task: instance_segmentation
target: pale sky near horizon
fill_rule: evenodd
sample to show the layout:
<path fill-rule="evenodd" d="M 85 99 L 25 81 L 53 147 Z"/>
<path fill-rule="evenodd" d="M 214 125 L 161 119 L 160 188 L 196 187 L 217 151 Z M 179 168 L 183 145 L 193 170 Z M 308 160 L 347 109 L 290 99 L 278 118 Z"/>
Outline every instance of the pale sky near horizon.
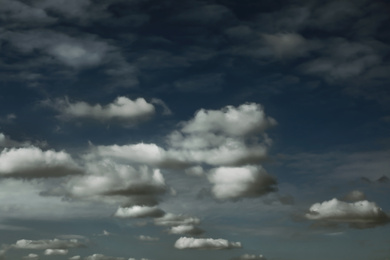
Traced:
<path fill-rule="evenodd" d="M 0 259 L 95 260 L 250 260 L 390 260 L 390 61 L 389 5 L 386 1 L 350 0 L 340 1 L 166 0 L 1 0 L 0 8 Z"/>

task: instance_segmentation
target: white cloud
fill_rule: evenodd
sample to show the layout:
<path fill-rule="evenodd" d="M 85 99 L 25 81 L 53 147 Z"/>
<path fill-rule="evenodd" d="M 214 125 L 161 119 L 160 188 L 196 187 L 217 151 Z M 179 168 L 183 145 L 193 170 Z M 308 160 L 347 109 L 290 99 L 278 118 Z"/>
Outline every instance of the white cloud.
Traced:
<path fill-rule="evenodd" d="M 78 174 L 82 171 L 79 167 L 73 160 L 69 154 L 63 151 L 58 152 L 51 150 L 43 151 L 39 148 L 32 146 L 32 147 L 4 149 L 0 154 L 0 176 L 7 177 L 39 178 L 46 177 L 62 177 L 68 175 Z"/>
<path fill-rule="evenodd" d="M 183 215 L 178 215 L 170 213 L 166 213 L 165 215 L 159 218 L 154 219 L 154 221 L 155 225 L 164 226 L 170 226 L 189 225 L 196 225 L 200 223 L 200 219 L 199 218 Z"/>
<path fill-rule="evenodd" d="M 222 200 L 227 199 L 237 199 L 247 197 L 257 197 L 276 190 L 275 186 L 277 181 L 271 176 L 260 166 L 245 166 L 243 167 L 221 167 L 211 170 L 211 174 L 209 176 L 209 180 L 213 185 L 212 191 L 215 197 Z"/>
<path fill-rule="evenodd" d="M 76 256 L 70 257 L 69 260 L 80 260 L 81 258 L 81 256 L 77 255 Z"/>
<path fill-rule="evenodd" d="M 146 204 L 157 204 L 157 196 L 166 192 L 166 187 L 164 178 L 159 169 L 151 169 L 146 166 L 142 166 L 135 168 L 128 165 L 118 164 L 110 160 L 106 159 L 99 161 L 87 161 L 85 167 L 86 174 L 82 176 L 77 176 L 69 180 L 61 186 L 56 187 L 48 191 L 46 195 L 68 196 L 72 198 L 76 198 L 85 200 L 102 201 L 117 203 Z"/>
<path fill-rule="evenodd" d="M 205 232 L 201 229 L 192 225 L 177 225 L 179 226 L 174 226 L 169 229 L 168 232 L 168 233 L 173 234 L 190 235 L 199 235 Z"/>
<path fill-rule="evenodd" d="M 113 102 L 103 106 L 99 104 L 91 105 L 83 101 L 73 103 L 66 99 L 58 99 L 55 101 L 44 101 L 43 104 L 52 107 L 61 113 L 59 117 L 63 119 L 67 119 L 88 118 L 104 122 L 106 121 L 117 120 L 131 125 L 148 119 L 155 114 L 155 108 L 153 104 L 149 103 L 143 98 L 139 98 L 132 100 L 123 96 L 118 96 Z"/>
<path fill-rule="evenodd" d="M 228 240 L 222 239 L 202 238 L 180 237 L 175 243 L 175 248 L 180 249 L 223 249 L 240 248 L 242 247 L 240 242 L 229 242 Z"/>
<path fill-rule="evenodd" d="M 10 247 L 16 249 L 61 249 L 78 248 L 83 247 L 86 245 L 84 243 L 80 242 L 76 239 L 64 240 L 57 239 L 49 240 L 31 240 L 21 239 L 23 240 L 18 240 L 16 243 L 11 245 Z"/>
<path fill-rule="evenodd" d="M 66 249 L 47 249 L 44 251 L 44 255 L 64 255 L 68 254 L 68 250 Z"/>
<path fill-rule="evenodd" d="M 144 235 L 141 235 L 137 237 L 138 240 L 142 241 L 153 242 L 158 241 L 161 239 L 157 237 L 153 237 Z"/>
<path fill-rule="evenodd" d="M 371 202 L 364 200 L 351 203 L 340 201 L 336 199 L 332 199 L 332 200 L 314 204 L 310 207 L 309 212 L 305 215 L 307 219 L 320 221 L 342 223 L 348 223 L 351 227 L 362 228 L 367 228 L 385 224 L 390 221 L 390 217 L 386 215 L 386 213 L 373 202 Z"/>
<path fill-rule="evenodd" d="M 140 206 L 136 205 L 136 206 L 129 207 L 127 208 L 119 207 L 117 211 L 116 211 L 114 215 L 115 217 L 124 218 L 134 218 L 155 217 L 160 217 L 164 215 L 164 211 L 155 206 L 151 207 L 147 206 Z"/>
<path fill-rule="evenodd" d="M 257 134 L 263 132 L 270 127 L 276 125 L 275 119 L 266 116 L 264 110 L 259 104 L 251 103 L 247 103 L 237 107 L 227 106 L 219 110 L 208 110 L 202 109 L 197 112 L 192 120 L 183 124 L 182 132 L 187 133 L 219 133 L 230 136 L 245 136 L 253 134 Z"/>

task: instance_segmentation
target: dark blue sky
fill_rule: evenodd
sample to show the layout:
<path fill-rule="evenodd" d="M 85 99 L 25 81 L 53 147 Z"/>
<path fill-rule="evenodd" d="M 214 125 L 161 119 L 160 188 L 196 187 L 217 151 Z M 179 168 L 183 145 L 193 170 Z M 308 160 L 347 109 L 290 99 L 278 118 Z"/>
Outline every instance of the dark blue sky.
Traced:
<path fill-rule="evenodd" d="M 390 117 L 390 61 L 389 4 L 384 1 L 241 1 L 68 0 L 3 0 L 0 11 L 0 259 L 74 259 L 97 260 L 145 259 L 153 260 L 194 259 L 342 260 L 386 259 L 390 257 L 389 239 Z"/>

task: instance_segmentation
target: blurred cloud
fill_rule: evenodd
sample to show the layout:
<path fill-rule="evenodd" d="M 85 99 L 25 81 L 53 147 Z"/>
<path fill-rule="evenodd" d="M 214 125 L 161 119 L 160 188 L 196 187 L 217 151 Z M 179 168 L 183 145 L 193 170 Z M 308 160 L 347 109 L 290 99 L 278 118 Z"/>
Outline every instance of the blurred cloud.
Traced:
<path fill-rule="evenodd" d="M 240 242 L 229 242 L 228 240 L 222 239 L 202 238 L 180 237 L 175 243 L 175 248 L 180 249 L 225 249 L 240 248 L 242 247 Z"/>

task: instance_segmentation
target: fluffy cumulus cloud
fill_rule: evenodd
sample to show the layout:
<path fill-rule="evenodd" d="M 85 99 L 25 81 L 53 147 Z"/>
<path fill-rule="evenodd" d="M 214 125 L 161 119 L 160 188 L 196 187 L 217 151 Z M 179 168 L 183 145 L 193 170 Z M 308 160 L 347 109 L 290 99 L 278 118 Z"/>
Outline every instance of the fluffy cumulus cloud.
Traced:
<path fill-rule="evenodd" d="M 52 195 L 63 196 L 85 200 L 99 201 L 103 201 L 116 204 L 151 205 L 157 204 L 159 195 L 166 192 L 166 184 L 163 176 L 159 169 L 152 169 L 146 166 L 142 166 L 135 168 L 129 165 L 118 164 L 110 160 L 106 159 L 101 161 L 90 161 L 86 163 L 85 168 L 86 174 L 81 176 L 77 176 L 71 179 L 59 186 L 53 188 L 45 192 L 45 195 Z"/>
<path fill-rule="evenodd" d="M 211 170 L 211 174 L 209 176 L 209 180 L 213 185 L 212 192 L 217 199 L 237 199 L 247 197 L 257 197 L 276 190 L 275 186 L 277 182 L 275 178 L 271 176 L 260 166 L 245 166 L 241 167 L 221 167 Z"/>
<path fill-rule="evenodd" d="M 244 104 L 237 107 L 227 106 L 219 110 L 208 110 L 202 109 L 197 112 L 191 121 L 183 123 L 182 131 L 185 133 L 220 133 L 232 136 L 245 136 L 256 133 L 261 133 L 271 126 L 275 125 L 276 121 L 272 118 L 266 116 L 262 107 L 258 104 L 252 103 Z"/>
<path fill-rule="evenodd" d="M 62 177 L 68 175 L 78 174 L 81 173 L 81 169 L 71 157 L 69 154 L 63 151 L 58 152 L 51 150 L 44 151 L 39 148 L 31 146 L 32 147 L 3 149 L 3 150 L 0 154 L 0 176 L 5 177 L 39 178 L 48 177 Z"/>
<path fill-rule="evenodd" d="M 168 232 L 168 233 L 172 234 L 189 235 L 199 235 L 205 232 L 201 229 L 193 225 L 177 225 L 179 226 L 174 226 L 169 229 Z"/>
<path fill-rule="evenodd" d="M 164 216 L 165 212 L 155 206 L 151 207 L 147 206 L 140 206 L 136 205 L 136 206 L 124 208 L 123 207 L 119 207 L 117 211 L 116 211 L 114 215 L 115 217 L 124 218 L 136 218 L 155 217 L 159 217 Z"/>
<path fill-rule="evenodd" d="M 65 250 L 71 248 L 76 248 L 85 247 L 85 244 L 81 242 L 76 239 L 64 240 L 59 239 L 47 240 L 31 240 L 21 239 L 23 240 L 18 240 L 16 243 L 11 245 L 10 247 L 16 249 L 38 249 L 42 250 L 51 249 L 61 249 Z"/>
<path fill-rule="evenodd" d="M 175 243 L 175 248 L 180 249 L 224 249 L 241 248 L 242 246 L 240 242 L 229 242 L 228 240 L 222 239 L 202 238 L 180 237 Z"/>
<path fill-rule="evenodd" d="M 349 203 L 347 202 L 340 201 L 336 199 L 332 199 L 332 200 L 321 203 L 316 203 L 311 206 L 308 213 L 305 215 L 307 219 L 319 221 L 339 223 L 347 223 L 350 227 L 359 228 L 369 228 L 388 223 L 390 221 L 390 217 L 380 208 L 373 202 L 366 201 L 366 200 Z"/>
<path fill-rule="evenodd" d="M 139 98 L 132 100 L 123 96 L 118 96 L 113 102 L 103 106 L 99 104 L 91 105 L 86 102 L 82 101 L 72 103 L 67 99 L 59 99 L 55 101 L 44 101 L 43 104 L 52 107 L 60 112 L 60 118 L 65 119 L 71 119 L 86 118 L 104 122 L 112 120 L 115 120 L 132 124 L 149 119 L 155 112 L 155 108 L 153 104 L 149 103 L 143 98 Z"/>
<path fill-rule="evenodd" d="M 68 254 L 68 249 L 47 249 L 44 251 L 44 255 L 64 255 Z"/>

